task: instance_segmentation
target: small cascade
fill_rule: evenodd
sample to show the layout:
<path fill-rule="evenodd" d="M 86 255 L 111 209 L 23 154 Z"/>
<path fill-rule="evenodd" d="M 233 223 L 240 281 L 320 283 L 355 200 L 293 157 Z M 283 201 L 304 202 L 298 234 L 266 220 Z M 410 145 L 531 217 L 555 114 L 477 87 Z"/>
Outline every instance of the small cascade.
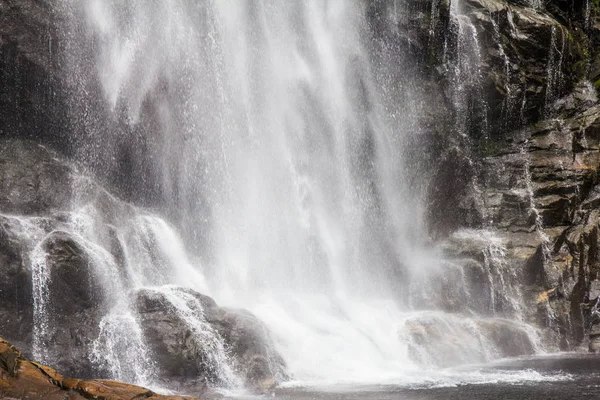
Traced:
<path fill-rule="evenodd" d="M 47 351 L 48 345 L 47 341 L 50 322 L 49 319 L 51 315 L 49 308 L 49 275 L 46 263 L 46 256 L 45 252 L 41 247 L 41 245 L 37 245 L 31 253 L 32 278 L 34 297 L 34 311 L 33 309 L 34 323 L 33 342 L 32 344 L 34 357 L 42 363 L 47 362 Z"/>
<path fill-rule="evenodd" d="M 557 99 L 561 92 L 561 88 L 563 77 L 563 57 L 565 49 L 566 38 L 564 37 L 564 33 L 561 28 L 554 26 L 551 29 L 551 33 L 547 66 L 546 69 L 546 84 L 545 105 L 544 110 L 546 117 L 550 117 L 552 113 L 552 108 L 553 102 Z M 560 35 L 556 33 L 560 29 Z"/>
<path fill-rule="evenodd" d="M 207 293 L 208 289 L 203 275 L 191 262 L 178 235 L 169 224 L 159 217 L 147 214 L 141 214 L 133 217 L 129 224 L 118 230 L 118 236 L 121 242 L 124 255 L 124 263 L 128 277 L 133 287 L 141 287 L 173 284 L 192 288 L 203 293 Z"/>
<path fill-rule="evenodd" d="M 492 18 L 490 18 L 493 28 L 493 37 L 498 46 L 498 50 L 503 61 L 504 69 L 504 86 L 505 94 L 501 110 L 503 123 L 506 130 L 512 128 L 515 124 L 514 115 L 515 109 L 517 106 L 517 88 L 511 83 L 512 75 L 511 63 L 507 55 L 501 40 L 500 29 L 497 22 Z"/>
<path fill-rule="evenodd" d="M 538 9 L 542 9 L 545 5 L 545 1 L 543 0 L 527 0 L 528 3 L 531 8 Z"/>
<path fill-rule="evenodd" d="M 41 244 L 46 234 L 48 227 L 48 223 L 44 218 L 0 215 L 3 218 L 7 218 L 10 223 L 24 243 L 28 244 L 26 250 L 30 264 L 33 295 L 33 317 L 34 327 L 33 331 L 32 352 L 35 359 L 41 362 L 48 361 L 48 354 L 47 349 L 49 344 L 51 323 L 52 315 L 49 308 L 50 298 L 49 285 L 50 287 L 50 275 L 46 264 L 45 253 Z"/>
<path fill-rule="evenodd" d="M 524 180 L 526 193 L 529 201 L 529 209 L 534 218 L 534 229 L 538 234 L 542 241 L 542 245 L 545 250 L 544 253 L 548 258 L 550 253 L 549 242 L 549 237 L 545 234 L 544 229 L 543 217 L 535 205 L 535 196 L 533 186 L 531 170 L 531 160 L 527 149 L 528 141 L 526 140 L 520 150 L 521 154 L 524 159 Z"/>
<path fill-rule="evenodd" d="M 506 249 L 491 237 L 487 239 L 489 243 L 484 250 L 484 265 L 489 283 L 490 289 L 490 311 L 492 315 L 520 315 L 520 293 L 512 293 L 517 283 L 516 276 L 508 266 L 506 260 Z"/>
<path fill-rule="evenodd" d="M 488 106 L 484 100 L 482 84 L 480 45 L 477 30 L 468 15 L 462 14 L 459 0 L 454 0 L 451 4 L 451 17 L 452 29 L 456 36 L 455 60 L 450 62 L 452 84 L 453 90 L 453 100 L 456 111 L 456 129 L 462 136 L 467 136 L 468 130 L 477 129 L 480 137 L 488 138 L 488 123 L 487 118 Z"/>
<path fill-rule="evenodd" d="M 526 124 L 527 123 L 527 119 L 525 115 L 525 111 L 527 103 L 527 98 L 526 91 L 523 91 L 523 95 L 519 112 L 519 117 L 520 125 L 522 126 Z"/>
<path fill-rule="evenodd" d="M 527 151 L 528 140 L 526 140 L 521 149 L 521 153 L 524 159 L 524 176 L 526 192 L 528 197 L 530 214 L 533 218 L 533 229 L 539 237 L 541 254 L 541 260 L 544 270 L 552 261 L 552 244 L 549 236 L 545 233 L 543 217 L 535 205 L 535 196 L 533 186 L 531 170 L 531 164 L 530 157 Z M 557 312 L 551 308 L 547 298 L 543 303 L 546 310 L 546 314 L 549 328 L 555 330 L 559 329 Z M 564 317 L 568 318 L 568 315 Z"/>
<path fill-rule="evenodd" d="M 198 298 L 185 291 L 175 286 L 165 286 L 151 289 L 156 292 L 162 294 L 172 307 L 174 311 L 186 324 L 191 329 L 191 334 L 195 341 L 201 345 L 202 354 L 198 360 L 202 365 L 200 370 L 207 371 L 207 378 L 214 377 L 219 380 L 212 383 L 223 385 L 227 387 L 239 387 L 242 383 L 238 376 L 234 373 L 231 360 L 226 350 L 221 337 L 210 324 L 207 323 L 204 314 L 202 304 Z"/>
<path fill-rule="evenodd" d="M 591 9 L 591 5 L 590 0 L 585 0 L 584 19 L 585 17 L 584 24 L 584 28 L 586 32 L 588 32 L 590 28 Z"/>
<path fill-rule="evenodd" d="M 525 319 L 522 307 L 523 301 L 523 294 L 519 288 L 520 277 L 517 270 L 509 261 L 507 254 L 507 250 L 501 240 L 493 231 L 485 230 L 461 230 L 453 235 L 451 239 L 459 248 L 463 248 L 456 262 L 469 274 L 461 285 L 467 289 L 469 296 L 465 302 L 471 313 L 489 317 L 510 318 L 524 323 Z M 470 259 L 477 262 L 478 268 L 473 268 L 473 264 L 465 261 Z"/>
<path fill-rule="evenodd" d="M 430 17 L 429 29 L 430 43 L 431 45 L 431 40 L 435 39 L 435 29 L 439 21 L 440 15 L 440 1 L 442 0 L 431 0 Z"/>
<path fill-rule="evenodd" d="M 99 337 L 94 341 L 93 352 L 94 359 L 101 368 L 107 369 L 113 378 L 146 386 L 153 386 L 157 380 L 156 370 L 130 297 L 135 291 L 144 288 L 160 293 L 169 301 L 173 310 L 191 331 L 195 339 L 205 349 L 200 358 L 206 367 L 214 373 L 215 380 L 213 384 L 229 387 L 236 387 L 242 384 L 231 368 L 222 339 L 204 320 L 201 305 L 197 299 L 176 287 L 186 287 L 207 291 L 205 280 L 197 268 L 191 263 L 180 239 L 173 229 L 162 219 L 156 216 L 133 210 L 133 214 L 115 228 L 114 236 L 123 255 L 121 260 L 123 277 L 120 281 L 126 285 L 115 292 L 123 294 L 114 299 L 116 303 L 101 320 Z M 86 213 L 79 211 L 74 219 L 80 232 L 92 234 L 99 220 L 95 208 L 86 208 Z M 111 269 L 115 267 L 114 260 L 105 259 L 103 264 Z"/>
<path fill-rule="evenodd" d="M 135 316 L 126 305 L 122 304 L 115 307 L 100 320 L 100 332 L 97 338 L 93 341 L 92 350 L 92 358 L 101 369 L 107 370 L 112 378 L 125 382 L 131 382 L 143 386 L 152 386 L 156 378 L 156 368 L 152 362 L 139 324 Z"/>

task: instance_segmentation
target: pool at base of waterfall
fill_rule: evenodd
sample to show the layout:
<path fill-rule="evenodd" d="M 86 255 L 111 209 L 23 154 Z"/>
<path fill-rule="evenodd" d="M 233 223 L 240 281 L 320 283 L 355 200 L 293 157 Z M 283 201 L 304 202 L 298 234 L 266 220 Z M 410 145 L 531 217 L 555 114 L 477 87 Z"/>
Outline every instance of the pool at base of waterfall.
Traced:
<path fill-rule="evenodd" d="M 247 399 L 270 398 L 280 400 L 441 400 L 526 400 L 539 400 L 600 399 L 600 356 L 575 353 L 500 360 L 491 364 L 442 370 L 432 373 L 426 371 L 412 383 L 368 385 L 339 385 L 331 384 L 307 385 L 300 382 L 292 382 L 262 396 L 224 393 L 225 398 Z"/>

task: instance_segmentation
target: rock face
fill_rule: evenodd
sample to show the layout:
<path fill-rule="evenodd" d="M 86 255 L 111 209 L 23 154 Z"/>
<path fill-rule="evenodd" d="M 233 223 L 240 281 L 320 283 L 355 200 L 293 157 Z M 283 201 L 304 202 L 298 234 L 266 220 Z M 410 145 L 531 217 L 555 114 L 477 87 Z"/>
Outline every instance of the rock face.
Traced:
<path fill-rule="evenodd" d="M 57 161 L 56 155 L 40 146 L 36 146 L 31 143 L 15 140 L 3 140 L 0 149 L 0 209 L 7 213 L 31 215 L 37 215 L 46 214 L 53 211 L 67 208 L 71 197 L 71 170 L 65 163 Z"/>
<path fill-rule="evenodd" d="M 394 9 L 386 2 L 376 1 L 371 4 L 373 30 L 396 50 L 413 58 L 421 68 L 418 74 L 436 82 L 447 101 L 433 113 L 446 123 L 441 135 L 433 129 L 425 132 L 426 140 L 439 146 L 430 180 L 428 213 L 431 235 L 443 240 L 451 258 L 464 253 L 465 239 L 456 240 L 464 229 L 491 232 L 500 241 L 507 260 L 525 297 L 527 318 L 549 328 L 562 349 L 573 349 L 583 344 L 598 321 L 590 315 L 598 295 L 593 288 L 598 279 L 598 171 L 600 167 L 598 128 L 598 91 L 600 87 L 600 10 L 596 2 L 551 0 L 536 8 L 529 1 L 469 0 L 409 0 Z M 469 276 L 476 276 L 480 268 L 470 268 Z M 473 266 L 482 265 L 475 255 Z"/>
<path fill-rule="evenodd" d="M 83 380 L 64 377 L 51 368 L 37 363 L 26 360 L 20 352 L 8 342 L 0 338 L 0 395 L 4 398 L 63 400 L 64 399 L 87 399 L 91 398 L 103 400 L 130 400 L 142 398 L 146 399 L 183 400 L 187 399 L 194 400 L 190 397 L 180 396 L 163 396 L 141 387 L 108 380 Z"/>
<path fill-rule="evenodd" d="M 559 345 L 564 349 L 576 347 L 584 341 L 591 323 L 590 315 L 596 296 L 590 292 L 597 277 L 597 173 L 600 166 L 598 134 L 599 109 L 595 70 L 591 68 L 598 53 L 598 7 L 591 3 L 571 2 L 550 1 L 540 9 L 533 9 L 525 2 L 502 2 L 491 0 L 464 0 L 451 14 L 451 18 L 461 28 L 472 26 L 479 42 L 480 86 L 469 89 L 484 96 L 487 120 L 486 130 L 471 122 L 462 126 L 464 148 L 450 148 L 440 162 L 440 169 L 453 171 L 455 185 L 447 187 L 445 174 L 433 183 L 446 188 L 443 192 L 437 188 L 431 193 L 434 200 L 443 194 L 447 207 L 458 210 L 458 219 L 451 214 L 433 214 L 432 227 L 443 235 L 466 227 L 493 231 L 505 244 L 508 258 L 515 271 L 523 275 L 523 289 L 530 300 L 529 314 L 560 337 Z M 439 67 L 447 85 L 452 85 L 449 66 L 453 65 L 451 59 Z M 458 32 L 456 52 L 469 51 L 468 46 L 461 46 Z M 452 34 L 451 23 L 443 35 Z M 454 98 L 454 108 L 461 108 Z"/>
<path fill-rule="evenodd" d="M 0 125 L 0 138 L 10 137 L 34 139 L 68 151 L 68 120 L 66 104 L 66 93 L 60 77 L 59 41 L 57 39 L 58 16 L 54 14 L 53 8 L 49 2 L 10 0 L 1 0 L 0 5 L 0 108 L 2 112 L 2 121 Z"/>

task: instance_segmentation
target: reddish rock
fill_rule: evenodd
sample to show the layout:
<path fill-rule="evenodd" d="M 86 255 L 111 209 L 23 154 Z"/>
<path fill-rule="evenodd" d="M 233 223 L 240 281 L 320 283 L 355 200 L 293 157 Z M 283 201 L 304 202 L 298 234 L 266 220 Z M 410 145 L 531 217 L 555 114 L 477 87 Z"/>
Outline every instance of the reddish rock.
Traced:
<path fill-rule="evenodd" d="M 131 400 L 135 399 L 176 400 L 194 400 L 194 398 L 182 396 L 163 396 L 141 387 L 129 384 L 107 380 L 83 380 L 71 378 L 65 378 L 53 369 L 31 361 L 25 360 L 19 350 L 0 337 L 0 397 L 5 398 L 57 400 L 82 400 L 92 398 L 102 400 Z"/>

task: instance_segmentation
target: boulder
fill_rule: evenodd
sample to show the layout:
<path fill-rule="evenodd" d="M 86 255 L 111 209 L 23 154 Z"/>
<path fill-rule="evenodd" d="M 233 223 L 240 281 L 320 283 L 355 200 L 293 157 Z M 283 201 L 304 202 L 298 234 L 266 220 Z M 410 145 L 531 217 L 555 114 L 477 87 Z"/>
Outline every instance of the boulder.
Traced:
<path fill-rule="evenodd" d="M 51 312 L 62 315 L 73 315 L 80 312 L 86 312 L 101 305 L 104 300 L 104 295 L 100 281 L 101 277 L 95 269 L 90 256 L 82 246 L 70 233 L 62 231 L 54 231 L 45 238 L 41 245 L 45 255 L 45 262 L 48 275 L 48 280 Z"/>
<path fill-rule="evenodd" d="M 43 356 L 44 360 L 51 360 L 61 372 L 81 377 L 89 377 L 100 373 L 94 362 L 91 343 L 98 336 L 100 316 L 106 311 L 105 294 L 100 280 L 105 278 L 99 274 L 97 267 L 107 268 L 107 265 L 95 265 L 88 251 L 69 233 L 62 231 L 52 231 L 40 244 L 42 259 L 35 260 L 34 263 L 45 263 L 46 283 L 42 290 L 46 291 L 46 297 L 37 300 L 44 303 L 42 311 L 47 322 L 38 322 L 43 328 L 38 331 L 38 350 Z"/>
<path fill-rule="evenodd" d="M 164 290 L 142 289 L 136 294 L 136 305 L 144 335 L 160 369 L 170 379 L 183 380 L 193 378 L 201 378 L 209 382 L 234 383 L 221 381 L 235 378 L 228 369 L 232 368 L 235 375 L 241 377 L 246 386 L 258 389 L 266 389 L 285 377 L 283 360 L 276 351 L 265 327 L 257 318 L 247 311 L 221 308 L 209 297 L 189 289 L 179 288 L 169 288 Z"/>

